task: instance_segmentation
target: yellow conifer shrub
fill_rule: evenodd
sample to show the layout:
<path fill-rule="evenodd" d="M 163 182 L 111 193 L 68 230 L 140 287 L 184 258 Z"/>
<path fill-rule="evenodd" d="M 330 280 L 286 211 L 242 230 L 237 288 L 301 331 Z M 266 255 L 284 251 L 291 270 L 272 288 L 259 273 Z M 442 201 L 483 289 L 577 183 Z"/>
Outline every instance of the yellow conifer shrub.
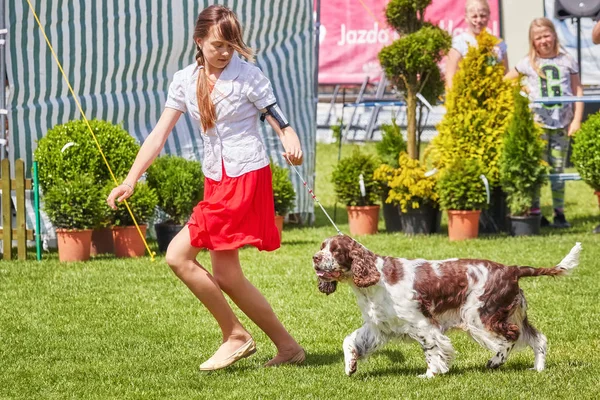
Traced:
<path fill-rule="evenodd" d="M 504 68 L 496 58 L 495 47 L 499 39 L 484 31 L 478 37 L 478 46 L 469 48 L 467 55 L 459 64 L 459 68 L 454 78 L 452 88 L 446 95 L 446 113 L 441 123 L 437 126 L 438 134 L 433 140 L 426 152 L 427 161 L 440 170 L 446 168 L 458 159 L 479 159 L 484 169 L 484 173 L 492 186 L 499 185 L 499 161 L 502 149 L 503 139 L 513 111 L 513 100 L 510 82 L 504 80 Z"/>

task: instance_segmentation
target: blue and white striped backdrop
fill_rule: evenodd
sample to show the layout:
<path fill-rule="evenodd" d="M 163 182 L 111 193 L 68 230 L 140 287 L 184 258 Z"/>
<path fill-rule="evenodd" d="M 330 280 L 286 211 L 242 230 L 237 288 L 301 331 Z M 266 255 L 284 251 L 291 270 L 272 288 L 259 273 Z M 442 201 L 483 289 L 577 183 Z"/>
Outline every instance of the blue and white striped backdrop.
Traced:
<path fill-rule="evenodd" d="M 121 124 L 141 142 L 149 134 L 162 111 L 169 83 L 175 71 L 194 61 L 195 47 L 191 38 L 196 17 L 203 8 L 216 2 L 211 1 L 115 0 L 92 2 L 84 0 L 33 0 L 34 7 L 76 93 L 88 118 L 98 118 Z M 272 81 L 279 103 L 300 136 L 305 155 L 305 162 L 301 169 L 302 175 L 313 185 L 315 158 L 315 130 L 313 70 L 314 65 L 313 0 L 273 0 L 269 1 L 231 0 L 218 2 L 235 10 L 244 27 L 247 43 L 257 51 L 257 64 Z M 9 31 L 7 49 L 7 70 L 10 87 L 9 110 L 10 159 L 23 158 L 30 167 L 36 143 L 53 125 L 80 118 L 77 107 L 25 0 L 18 0 L 7 4 Z M 165 152 L 201 160 L 202 144 L 196 123 L 187 116 L 180 120 L 165 146 Z M 291 173 L 298 196 L 296 212 L 313 214 L 312 200 L 297 176 Z M 283 165 L 280 142 L 271 130 L 264 128 L 263 135 L 272 157 Z"/>

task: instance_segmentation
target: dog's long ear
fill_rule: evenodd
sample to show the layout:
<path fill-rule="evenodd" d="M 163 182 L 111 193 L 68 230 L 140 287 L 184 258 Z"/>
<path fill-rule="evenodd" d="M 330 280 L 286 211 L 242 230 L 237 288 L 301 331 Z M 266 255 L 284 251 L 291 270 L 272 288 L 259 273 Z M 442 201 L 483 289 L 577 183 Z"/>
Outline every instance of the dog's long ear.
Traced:
<path fill-rule="evenodd" d="M 355 243 L 350 255 L 352 259 L 351 269 L 353 276 L 353 282 L 358 287 L 368 287 L 378 283 L 380 279 L 380 274 L 376 267 L 376 255 L 357 243 Z"/>
<path fill-rule="evenodd" d="M 319 291 L 327 295 L 331 294 L 336 291 L 337 285 L 337 281 L 331 281 L 331 282 L 318 279 L 318 287 Z"/>

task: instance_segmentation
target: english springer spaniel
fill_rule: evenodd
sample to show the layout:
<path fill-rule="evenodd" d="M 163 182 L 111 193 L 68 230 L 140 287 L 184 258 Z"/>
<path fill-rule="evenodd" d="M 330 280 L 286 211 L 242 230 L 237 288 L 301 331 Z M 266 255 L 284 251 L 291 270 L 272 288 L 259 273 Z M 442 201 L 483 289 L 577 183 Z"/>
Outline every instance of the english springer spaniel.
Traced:
<path fill-rule="evenodd" d="M 338 235 L 325 240 L 313 259 L 321 293 L 330 294 L 335 291 L 337 282 L 348 282 L 352 287 L 364 320 L 364 325 L 346 337 L 343 343 L 346 375 L 351 376 L 357 369 L 357 361 L 367 356 L 393 338 L 408 337 L 418 341 L 426 355 L 427 371 L 422 377 L 430 378 L 448 371 L 455 352 L 449 339 L 444 333 L 450 328 L 460 328 L 466 331 L 481 345 L 496 354 L 487 362 L 487 368 L 497 368 L 507 361 L 509 353 L 515 348 L 530 346 L 535 354 L 534 369 L 540 372 L 544 369 L 547 345 L 547 338 L 532 326 L 526 315 L 527 302 L 518 284 L 519 277 L 552 276 L 564 275 L 578 265 L 581 246 L 578 242 L 563 260 L 554 268 L 541 268 L 506 266 L 493 261 L 470 259 L 453 259 L 434 261 L 388 257 L 376 255 L 348 236 Z"/>

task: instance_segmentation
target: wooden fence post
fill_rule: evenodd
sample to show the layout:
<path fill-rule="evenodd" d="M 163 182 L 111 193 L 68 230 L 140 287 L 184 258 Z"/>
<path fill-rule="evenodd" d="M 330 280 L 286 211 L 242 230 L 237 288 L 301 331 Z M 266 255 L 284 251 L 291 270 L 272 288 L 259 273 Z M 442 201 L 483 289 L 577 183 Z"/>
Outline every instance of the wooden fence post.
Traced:
<path fill-rule="evenodd" d="M 24 161 L 20 159 L 15 161 L 15 179 L 11 179 L 11 169 L 9 159 L 3 159 L 1 165 L 0 186 L 2 193 L 2 217 L 3 227 L 0 232 L 3 243 L 3 258 L 6 260 L 12 260 L 12 240 L 16 235 L 17 243 L 18 260 L 25 260 L 27 256 L 27 240 L 33 240 L 33 230 L 27 230 L 26 225 L 25 194 L 27 190 L 32 190 L 32 180 L 25 178 L 25 170 Z M 12 222 L 12 207 L 11 192 L 13 189 L 16 193 L 16 229 L 13 229 Z"/>

